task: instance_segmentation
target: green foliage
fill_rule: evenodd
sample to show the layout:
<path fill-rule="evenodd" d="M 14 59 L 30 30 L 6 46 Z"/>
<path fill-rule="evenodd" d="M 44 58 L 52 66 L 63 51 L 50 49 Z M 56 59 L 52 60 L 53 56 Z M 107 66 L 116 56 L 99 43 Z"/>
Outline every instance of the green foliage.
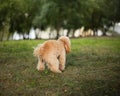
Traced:
<path fill-rule="evenodd" d="M 0 32 L 4 32 L 1 30 L 6 29 L 6 24 L 8 28 L 9 26 L 9 33 L 12 33 L 17 30 L 18 32 L 22 34 L 27 33 L 28 35 L 28 32 L 31 27 L 32 26 L 42 28 L 40 29 L 44 30 L 48 27 L 51 27 L 51 29 L 56 29 L 57 31 L 57 37 L 59 36 L 59 32 L 60 28 L 65 28 L 69 30 L 73 29 L 74 31 L 84 25 L 86 30 L 90 28 L 91 29 L 95 32 L 96 31 L 99 29 L 101 29 L 104 33 L 108 30 L 110 26 L 114 26 L 116 24 L 114 23 L 120 22 L 120 11 L 119 13 L 120 7 L 120 0 L 73 0 L 75 1 L 71 0 L 0 0 L 0 17 L 1 15 L 0 22 Z M 0 40 L 2 36 L 0 36 Z M 3 35 L 4 34 L 0 34 L 0 35 Z"/>
<path fill-rule="evenodd" d="M 0 95 L 3 96 L 9 95 L 14 96 L 22 95 L 23 96 L 56 96 L 119 96 L 120 92 L 119 93 L 120 77 L 120 50 L 119 52 L 120 46 L 120 38 L 108 37 L 103 37 L 99 38 L 93 37 L 95 38 L 87 38 L 71 39 L 72 51 L 67 56 L 66 68 L 64 72 L 61 74 L 57 74 L 50 72 L 47 68 L 46 70 L 42 72 L 38 72 L 36 69 L 37 60 L 33 55 L 33 47 L 38 46 L 36 45 L 45 41 L 43 40 L 39 41 L 39 40 L 13 41 L 10 41 L 0 42 L 0 73 L 1 71 L 0 78 Z"/>
<path fill-rule="evenodd" d="M 12 34 L 16 31 L 18 31 L 18 33 L 26 33 L 24 32 L 28 33 L 32 25 L 32 21 L 34 17 L 37 10 L 36 5 L 35 7 L 36 3 L 36 2 L 32 0 L 4 0 L 0 1 L 0 17 L 1 15 L 0 22 L 0 27 L 3 27 L 0 30 L 2 32 L 3 32 L 2 29 L 6 28 L 6 24 L 9 25 L 9 34 L 12 33 Z"/>

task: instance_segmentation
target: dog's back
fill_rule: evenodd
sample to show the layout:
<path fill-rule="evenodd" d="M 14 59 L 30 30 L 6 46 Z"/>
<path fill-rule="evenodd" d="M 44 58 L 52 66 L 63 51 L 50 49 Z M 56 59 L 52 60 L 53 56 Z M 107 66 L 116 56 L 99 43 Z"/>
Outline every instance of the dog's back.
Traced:
<path fill-rule="evenodd" d="M 34 54 L 33 52 L 34 56 L 40 56 L 44 57 L 46 55 L 52 54 L 56 54 L 56 51 L 60 49 L 57 49 L 63 46 L 60 46 L 60 42 L 59 42 L 56 40 L 49 40 L 47 41 L 46 41 L 42 44 L 38 45 L 34 50 Z"/>
<path fill-rule="evenodd" d="M 45 42 L 44 42 L 40 49 L 40 52 L 42 56 L 45 55 L 52 54 L 56 54 L 57 49 L 58 51 L 59 46 L 60 46 L 58 41 L 56 40 L 49 40 Z"/>

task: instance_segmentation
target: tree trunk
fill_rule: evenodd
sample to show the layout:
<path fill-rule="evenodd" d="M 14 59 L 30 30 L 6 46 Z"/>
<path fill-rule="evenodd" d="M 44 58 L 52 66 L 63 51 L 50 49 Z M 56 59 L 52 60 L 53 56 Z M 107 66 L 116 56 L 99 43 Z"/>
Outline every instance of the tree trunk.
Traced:
<path fill-rule="evenodd" d="M 9 31 L 7 38 L 7 42 L 9 40 L 11 33 Z"/>
<path fill-rule="evenodd" d="M 107 29 L 106 28 L 102 30 L 103 32 L 103 36 L 106 36 Z"/>
<path fill-rule="evenodd" d="M 93 36 L 97 36 L 96 35 L 97 30 L 95 29 L 93 29 Z"/>
<path fill-rule="evenodd" d="M 60 29 L 60 23 L 58 22 L 56 29 L 57 32 L 55 40 L 56 39 L 58 39 L 60 35 L 59 33 Z"/>
<path fill-rule="evenodd" d="M 4 33 L 4 31 L 1 31 L 1 34 L 0 41 L 3 41 Z"/>
<path fill-rule="evenodd" d="M 93 36 L 95 36 L 95 30 L 93 30 Z"/>
<path fill-rule="evenodd" d="M 70 30 L 70 29 L 68 29 L 67 35 L 69 38 Z"/>
<path fill-rule="evenodd" d="M 59 37 L 59 29 L 58 27 L 57 32 L 56 39 L 60 38 Z"/>
<path fill-rule="evenodd" d="M 75 29 L 73 29 L 72 36 L 74 38 L 75 38 L 75 34 L 73 33 L 75 33 Z"/>
<path fill-rule="evenodd" d="M 103 32 L 103 36 L 106 36 L 106 32 L 104 30 Z"/>

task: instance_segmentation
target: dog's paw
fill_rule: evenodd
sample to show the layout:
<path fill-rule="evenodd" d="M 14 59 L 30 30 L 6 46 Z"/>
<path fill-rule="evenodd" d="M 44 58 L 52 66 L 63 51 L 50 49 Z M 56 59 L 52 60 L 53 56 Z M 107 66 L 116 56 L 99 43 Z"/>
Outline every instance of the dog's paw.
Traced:
<path fill-rule="evenodd" d="M 60 67 L 59 70 L 63 72 L 64 72 L 65 68 L 66 67 Z"/>
<path fill-rule="evenodd" d="M 44 68 L 38 68 L 37 66 L 37 70 L 40 71 L 44 71 L 46 69 Z"/>

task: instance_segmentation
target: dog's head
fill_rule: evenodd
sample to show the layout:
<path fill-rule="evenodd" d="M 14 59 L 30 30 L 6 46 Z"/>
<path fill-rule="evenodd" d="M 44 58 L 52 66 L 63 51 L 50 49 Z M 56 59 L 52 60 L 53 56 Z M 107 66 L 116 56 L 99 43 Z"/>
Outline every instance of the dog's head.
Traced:
<path fill-rule="evenodd" d="M 67 53 L 69 53 L 71 50 L 71 44 L 70 39 L 66 36 L 61 36 L 58 40 L 62 41 L 64 43 L 64 47 L 65 47 Z"/>

